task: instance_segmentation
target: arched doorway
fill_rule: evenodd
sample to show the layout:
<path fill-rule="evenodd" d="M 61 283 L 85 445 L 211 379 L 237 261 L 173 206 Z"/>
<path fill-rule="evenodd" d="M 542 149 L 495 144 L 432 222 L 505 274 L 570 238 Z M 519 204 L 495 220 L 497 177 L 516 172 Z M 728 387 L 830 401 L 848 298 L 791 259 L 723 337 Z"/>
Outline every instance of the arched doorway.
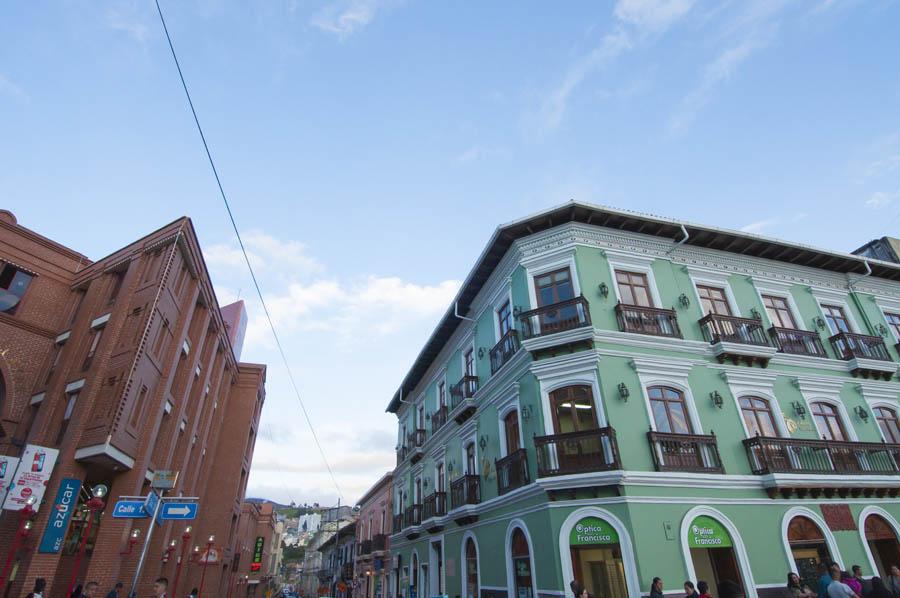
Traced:
<path fill-rule="evenodd" d="M 410 598 L 418 598 L 419 580 L 419 566 L 417 553 L 413 552 L 410 563 L 409 597 Z"/>
<path fill-rule="evenodd" d="M 890 566 L 900 564 L 900 545 L 892 526 L 881 515 L 871 514 L 865 520 L 864 528 L 865 538 L 876 566 L 878 575 L 885 579 L 889 574 Z"/>
<path fill-rule="evenodd" d="M 479 584 L 478 561 L 477 547 L 473 538 L 469 537 L 465 540 L 464 550 L 465 582 L 465 593 L 464 598 L 479 598 L 480 594 Z"/>
<path fill-rule="evenodd" d="M 706 581 L 710 586 L 710 593 L 715 597 L 717 588 L 720 583 L 727 580 L 735 583 L 744 588 L 743 577 L 734 548 L 734 541 L 726 527 L 719 520 L 707 515 L 701 515 L 693 519 L 688 529 L 688 545 L 696 579 Z"/>
<path fill-rule="evenodd" d="M 533 574 L 531 568 L 531 561 L 529 543 L 522 529 L 517 527 L 513 531 L 511 539 L 511 560 L 513 576 L 514 598 L 533 598 L 534 594 L 534 589 Z"/>
<path fill-rule="evenodd" d="M 816 589 L 818 576 L 817 569 L 819 562 L 829 562 L 833 559 L 824 534 L 820 527 L 811 519 L 802 515 L 792 518 L 788 526 L 787 536 L 792 558 L 794 562 L 802 583 Z"/>
<path fill-rule="evenodd" d="M 619 535 L 610 523 L 600 517 L 587 516 L 578 521 L 569 533 L 569 547 L 571 554 L 573 572 L 575 580 L 589 591 L 592 595 L 607 598 L 625 598 L 629 595 Z"/>

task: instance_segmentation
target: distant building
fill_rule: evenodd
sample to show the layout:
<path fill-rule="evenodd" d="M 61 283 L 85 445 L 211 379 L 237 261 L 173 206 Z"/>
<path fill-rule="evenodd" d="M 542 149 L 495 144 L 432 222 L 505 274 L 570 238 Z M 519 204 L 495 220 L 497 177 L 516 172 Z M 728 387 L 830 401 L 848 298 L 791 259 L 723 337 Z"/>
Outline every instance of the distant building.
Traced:
<path fill-rule="evenodd" d="M 900 239 L 892 237 L 882 237 L 882 238 L 871 241 L 851 253 L 880 260 L 900 263 Z"/>
<path fill-rule="evenodd" d="M 358 502 L 359 509 L 357 528 L 358 545 L 354 573 L 354 598 L 390 598 L 394 595 L 388 581 L 391 567 L 391 559 L 389 537 L 392 532 L 392 473 L 388 472 L 371 487 Z"/>

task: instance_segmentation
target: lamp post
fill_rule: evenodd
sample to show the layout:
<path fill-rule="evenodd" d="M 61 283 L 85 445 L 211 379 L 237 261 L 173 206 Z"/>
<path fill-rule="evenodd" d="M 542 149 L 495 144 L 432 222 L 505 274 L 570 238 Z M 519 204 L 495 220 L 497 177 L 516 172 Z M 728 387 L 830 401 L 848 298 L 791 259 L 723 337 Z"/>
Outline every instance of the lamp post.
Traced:
<path fill-rule="evenodd" d="M 33 506 L 36 502 L 34 496 L 29 496 L 26 500 L 25 505 L 20 512 L 20 518 L 19 525 L 11 546 L 8 552 L 6 561 L 0 576 L 0 588 L 4 587 L 12 566 L 16 552 L 27 537 L 32 526 L 31 516 L 35 513 Z"/>
<path fill-rule="evenodd" d="M 175 551 L 176 544 L 176 540 L 173 539 L 169 544 L 165 550 L 162 560 L 163 564 L 167 564 L 170 558 L 171 558 L 171 554 Z"/>
<path fill-rule="evenodd" d="M 108 487 L 103 484 L 99 484 L 93 487 L 91 499 L 87 501 L 86 506 L 88 510 L 88 516 L 82 536 L 79 548 L 73 568 L 72 575 L 67 594 L 67 598 L 71 598 L 76 582 L 82 558 L 86 548 L 86 544 L 89 537 L 93 522 L 95 512 L 103 509 L 105 506 L 103 499 L 108 492 Z"/>
<path fill-rule="evenodd" d="M 128 541 L 128 546 L 127 550 L 119 552 L 122 555 L 128 555 L 132 553 L 134 546 L 137 542 L 141 533 L 139 528 L 136 528 L 131 531 Z"/>
<path fill-rule="evenodd" d="M 198 592 L 198 598 L 202 597 L 203 588 L 205 579 L 206 569 L 208 565 L 210 555 L 210 551 L 215 541 L 215 535 L 210 535 L 207 542 L 207 549 L 205 554 L 205 558 L 201 558 L 201 564 L 203 567 L 200 584 Z"/>
<path fill-rule="evenodd" d="M 182 563 L 185 555 L 185 550 L 189 543 L 191 536 L 192 526 L 187 526 L 182 535 L 182 544 L 181 551 L 176 564 L 176 572 L 172 592 L 172 596 L 178 596 L 178 586 L 181 570 Z"/>

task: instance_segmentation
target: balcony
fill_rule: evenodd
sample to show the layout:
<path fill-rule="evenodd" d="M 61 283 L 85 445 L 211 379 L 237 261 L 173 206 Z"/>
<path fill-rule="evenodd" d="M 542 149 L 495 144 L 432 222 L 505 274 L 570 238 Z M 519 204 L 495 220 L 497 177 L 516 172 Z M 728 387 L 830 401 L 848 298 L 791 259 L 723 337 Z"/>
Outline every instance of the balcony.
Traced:
<path fill-rule="evenodd" d="M 829 340 L 838 358 L 847 362 L 850 371 L 853 376 L 890 380 L 897 371 L 897 366 L 892 360 L 883 340 L 880 336 L 873 336 L 844 332 L 832 336 Z"/>
<path fill-rule="evenodd" d="M 495 465 L 497 474 L 498 490 L 498 495 L 504 495 L 511 491 L 529 484 L 530 480 L 528 469 L 527 454 L 525 449 L 519 449 L 500 459 L 495 461 Z"/>
<path fill-rule="evenodd" d="M 400 513 L 394 515 L 393 518 L 392 533 L 399 533 L 405 527 L 404 525 L 405 519 L 404 514 Z"/>
<path fill-rule="evenodd" d="M 407 445 L 410 457 L 410 462 L 414 464 L 420 460 L 424 456 L 424 452 L 423 448 L 426 440 L 426 431 L 423 429 L 418 429 L 410 433 L 407 440 Z"/>
<path fill-rule="evenodd" d="M 809 493 L 817 496 L 822 493 L 831 498 L 836 491 L 841 497 L 878 494 L 895 496 L 900 488 L 900 445 L 894 444 L 759 437 L 743 440 L 752 472 L 757 475 L 771 476 L 768 489 L 772 497 L 779 492 L 787 498 L 793 492 L 802 497 Z M 841 488 L 828 487 L 827 480 L 820 478 L 824 475 L 845 476 L 899 476 L 895 482 L 862 482 L 852 485 L 842 484 Z M 820 477 L 813 482 L 793 480 L 777 474 L 803 474 Z"/>
<path fill-rule="evenodd" d="M 345 563 L 341 565 L 340 572 L 342 580 L 347 581 L 352 580 L 353 576 L 353 563 Z"/>
<path fill-rule="evenodd" d="M 436 433 L 447 423 L 449 410 L 447 406 L 443 405 L 437 409 L 431 417 L 432 429 L 432 436 Z"/>
<path fill-rule="evenodd" d="M 440 525 L 435 520 L 447 514 L 447 496 L 445 491 L 438 491 L 426 497 L 424 503 L 424 520 L 426 528 L 429 533 L 434 533 L 444 528 Z"/>
<path fill-rule="evenodd" d="M 699 473 L 724 473 L 715 435 L 701 435 L 668 433 L 649 431 L 648 435 L 656 471 L 694 472 Z"/>
<path fill-rule="evenodd" d="M 776 327 L 774 326 L 769 329 L 769 335 L 779 352 L 795 355 L 803 355 L 817 357 L 827 357 L 825 350 L 818 333 L 814 332 Z"/>
<path fill-rule="evenodd" d="M 476 408 L 474 400 L 474 396 L 478 388 L 478 380 L 477 376 L 471 375 L 464 375 L 461 380 L 451 387 L 450 391 L 451 399 L 450 417 L 459 424 L 463 423 L 475 412 Z"/>
<path fill-rule="evenodd" d="M 357 556 L 365 556 L 371 554 L 372 550 L 372 540 L 364 540 L 358 544 L 357 552 Z"/>
<path fill-rule="evenodd" d="M 458 478 L 451 483 L 451 511 L 466 505 L 474 505 L 480 503 L 480 477 L 476 474 L 466 474 Z"/>
<path fill-rule="evenodd" d="M 720 363 L 728 359 L 736 365 L 741 361 L 750 366 L 758 362 L 762 367 L 766 367 L 770 358 L 778 351 L 770 345 L 760 319 L 754 319 L 714 314 L 709 314 L 698 320 L 705 339 L 713 346 L 713 353 Z"/>
<path fill-rule="evenodd" d="M 539 353 L 564 348 L 574 348 L 591 347 L 593 334 L 588 301 L 583 297 L 574 298 L 520 313 L 518 317 L 521 323 L 523 346 L 532 353 Z"/>
<path fill-rule="evenodd" d="M 403 445 L 405 446 L 400 446 L 397 450 L 397 466 L 399 466 L 405 461 L 409 454 L 409 450 L 407 446 Z"/>
<path fill-rule="evenodd" d="M 375 554 L 382 553 L 386 551 L 388 547 L 388 536 L 384 534 L 375 534 L 372 539 L 372 553 Z"/>
<path fill-rule="evenodd" d="M 417 528 L 421 525 L 422 517 L 422 512 L 423 506 L 420 504 L 415 504 L 408 507 L 407 508 L 404 515 L 404 527 L 407 531 L 405 536 L 409 539 L 416 539 L 419 535 L 418 530 L 409 528 Z"/>
<path fill-rule="evenodd" d="M 515 354 L 519 348 L 518 332 L 511 328 L 490 351 L 491 375 L 496 374 Z"/>
<path fill-rule="evenodd" d="M 614 428 L 609 427 L 604 428 L 537 437 L 534 439 L 537 458 L 538 478 L 621 469 Z"/>
<path fill-rule="evenodd" d="M 615 311 L 619 327 L 622 332 L 677 338 L 682 338 L 675 311 L 671 309 L 663 309 L 618 303 L 615 307 Z"/>

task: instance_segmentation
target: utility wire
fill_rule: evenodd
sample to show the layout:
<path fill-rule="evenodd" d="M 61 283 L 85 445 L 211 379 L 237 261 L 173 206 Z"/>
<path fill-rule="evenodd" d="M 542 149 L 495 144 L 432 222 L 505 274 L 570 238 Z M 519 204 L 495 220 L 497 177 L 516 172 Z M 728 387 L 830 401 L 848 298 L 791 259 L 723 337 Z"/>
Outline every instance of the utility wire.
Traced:
<path fill-rule="evenodd" d="M 200 136 L 220 194 L 237 239 L 270 328 L 283 362 L 293 389 L 313 438 L 339 497 L 344 498 L 312 423 L 295 381 L 284 350 L 277 333 L 246 250 L 225 192 L 193 103 L 170 35 L 158 0 L 154 1 L 179 75 L 182 86 L 187 98 L 193 118 Z"/>

